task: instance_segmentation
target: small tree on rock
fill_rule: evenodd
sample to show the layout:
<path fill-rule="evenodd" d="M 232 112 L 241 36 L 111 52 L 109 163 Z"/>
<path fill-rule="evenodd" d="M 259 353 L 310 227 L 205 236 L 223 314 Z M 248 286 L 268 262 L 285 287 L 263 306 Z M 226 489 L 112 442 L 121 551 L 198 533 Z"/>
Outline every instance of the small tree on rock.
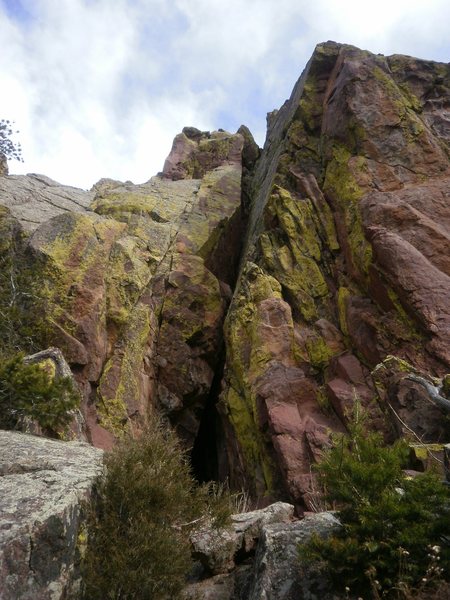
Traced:
<path fill-rule="evenodd" d="M 13 132 L 12 126 L 15 122 L 5 119 L 0 119 L 0 155 L 2 155 L 7 159 L 12 159 L 23 163 L 22 153 L 22 149 L 20 143 L 16 143 L 9 138 L 15 133 L 19 133 L 17 130 Z"/>

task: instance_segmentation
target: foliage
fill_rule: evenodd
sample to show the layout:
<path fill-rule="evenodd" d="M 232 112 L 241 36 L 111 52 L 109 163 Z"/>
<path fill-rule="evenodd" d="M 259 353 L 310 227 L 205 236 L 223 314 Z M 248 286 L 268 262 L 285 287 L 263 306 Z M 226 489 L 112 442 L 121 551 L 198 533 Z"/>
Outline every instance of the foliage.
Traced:
<path fill-rule="evenodd" d="M 20 133 L 17 131 L 13 131 L 12 126 L 15 123 L 6 119 L 0 119 L 0 154 L 2 154 L 8 159 L 13 159 L 23 163 L 22 153 L 22 149 L 20 143 L 13 142 L 10 138 L 13 133 Z"/>
<path fill-rule="evenodd" d="M 21 232 L 14 231 L 14 227 L 7 217 L 3 219 L 0 211 L 0 352 L 9 355 L 22 351 L 28 353 L 34 352 L 48 345 L 45 321 L 45 301 L 40 291 L 36 276 L 36 266 L 33 262 L 32 257 L 26 255 Z"/>
<path fill-rule="evenodd" d="M 70 378 L 53 378 L 43 366 L 38 364 L 28 364 L 23 361 L 23 354 L 19 353 L 9 358 L 0 359 L 0 427 L 9 429 L 20 427 L 26 417 L 36 421 L 43 428 L 55 431 L 66 426 L 71 418 L 70 411 L 76 408 L 79 403 L 79 394 L 74 388 Z"/>
<path fill-rule="evenodd" d="M 401 469 L 407 457 L 407 444 L 400 441 L 390 447 L 384 447 L 381 434 L 366 430 L 365 421 L 358 404 L 347 434 L 336 437 L 333 446 L 325 455 L 318 469 L 328 501 L 337 503 L 342 527 L 337 533 L 325 540 L 315 536 L 302 552 L 308 560 L 319 561 L 326 569 L 336 590 L 342 592 L 346 590 L 365 598 L 407 598 L 407 591 L 420 585 L 427 587 L 450 576 L 450 493 L 437 474 L 428 473 L 412 478 L 405 476 Z"/>
<path fill-rule="evenodd" d="M 94 505 L 90 512 L 88 531 L 88 545 L 84 561 L 85 598 L 91 600 L 155 598 L 161 600 L 178 598 L 191 564 L 189 535 L 195 528 L 212 521 L 218 526 L 225 524 L 229 516 L 228 499 L 221 494 L 211 497 L 206 486 L 199 487 L 193 479 L 187 459 L 174 433 L 158 423 L 151 423 L 139 438 L 125 440 L 106 457 L 105 475 L 100 479 Z"/>

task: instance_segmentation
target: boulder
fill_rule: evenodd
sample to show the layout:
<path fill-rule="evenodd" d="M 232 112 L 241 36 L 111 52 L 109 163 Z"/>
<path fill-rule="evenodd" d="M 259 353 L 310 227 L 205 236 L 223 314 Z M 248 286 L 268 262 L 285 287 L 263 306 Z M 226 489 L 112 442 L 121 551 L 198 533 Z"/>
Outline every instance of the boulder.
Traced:
<path fill-rule="evenodd" d="M 62 442 L 9 431 L 0 431 L 0 599 L 5 600 L 56 600 L 77 596 L 80 584 L 79 571 L 79 561 L 86 543 L 86 534 L 83 523 L 82 503 L 89 498 L 96 479 L 102 470 L 102 451 L 81 442 Z"/>
<path fill-rule="evenodd" d="M 277 502 L 264 509 L 232 515 L 232 525 L 226 529 L 215 530 L 208 527 L 195 532 L 191 537 L 192 549 L 194 558 L 200 561 L 207 572 L 215 575 L 231 571 L 236 565 L 237 554 L 241 562 L 245 556 L 250 555 L 255 549 L 263 527 L 271 523 L 287 523 L 293 519 L 294 507 L 288 503 Z"/>
<path fill-rule="evenodd" d="M 302 562 L 300 556 L 301 545 L 307 542 L 313 533 L 322 536 L 328 536 L 339 527 L 339 521 L 330 513 L 318 513 L 312 515 L 308 515 L 302 520 L 291 523 L 277 523 L 264 526 L 262 532 L 255 559 L 253 580 L 248 598 L 252 600 L 336 600 L 335 596 L 329 591 L 329 584 L 321 573 L 312 565 Z"/>
<path fill-rule="evenodd" d="M 281 503 L 276 503 L 263 510 L 233 516 L 233 524 L 227 537 L 216 536 L 215 543 L 211 543 L 212 537 L 200 533 L 200 545 L 203 545 L 203 558 L 209 556 L 209 563 L 212 567 L 202 580 L 188 585 L 185 589 L 183 597 L 187 600 L 194 600 L 198 598 L 224 600 L 338 600 L 329 590 L 329 583 L 316 566 L 306 563 L 301 557 L 301 545 L 307 542 L 313 533 L 322 536 L 328 536 L 339 527 L 339 522 L 333 514 L 329 513 L 308 514 L 303 520 L 292 520 L 293 506 Z M 244 553 L 244 545 L 233 558 L 230 552 L 234 529 L 234 540 L 246 543 L 239 534 L 245 531 L 244 538 L 251 542 L 252 553 Z M 218 561 L 220 540 L 225 544 L 221 557 Z M 198 539 L 192 546 L 199 548 Z M 228 555 L 228 561 L 223 558 Z M 229 544 L 230 549 L 224 548 Z"/>

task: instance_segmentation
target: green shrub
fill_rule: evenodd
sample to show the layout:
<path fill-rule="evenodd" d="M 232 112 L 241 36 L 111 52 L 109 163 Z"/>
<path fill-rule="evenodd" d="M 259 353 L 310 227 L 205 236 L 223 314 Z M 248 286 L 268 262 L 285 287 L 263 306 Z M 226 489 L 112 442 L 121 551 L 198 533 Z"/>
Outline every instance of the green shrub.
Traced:
<path fill-rule="evenodd" d="M 328 501 L 337 506 L 342 527 L 336 534 L 325 540 L 315 536 L 302 552 L 307 559 L 322 563 L 336 590 L 340 592 L 348 591 L 363 598 L 407 598 L 407 592 L 419 585 L 426 586 L 450 577 L 450 496 L 448 487 L 444 486 L 440 476 L 434 473 L 428 473 L 412 478 L 406 477 L 402 471 L 408 452 L 407 444 L 401 441 L 388 448 L 384 445 L 380 434 L 366 430 L 364 418 L 357 414 L 359 408 L 349 426 L 349 434 L 337 436 L 331 449 L 326 453 L 318 469 Z"/>
<path fill-rule="evenodd" d="M 207 486 L 199 487 L 192 477 L 186 455 L 181 449 L 174 433 L 153 422 L 138 439 L 126 439 L 106 457 L 105 475 L 100 479 L 94 505 L 91 509 L 88 530 L 88 545 L 84 561 L 85 599 L 90 600 L 149 599 L 162 600 L 178 598 L 191 565 L 189 534 L 196 528 L 212 520 L 218 526 L 226 523 L 229 518 L 228 500 L 222 496 L 211 504 Z"/>
<path fill-rule="evenodd" d="M 76 408 L 79 403 L 79 394 L 74 388 L 70 378 L 53 378 L 46 369 L 38 364 L 26 364 L 23 360 L 23 354 L 19 353 L 10 358 L 0 358 L 0 427 L 9 429 L 20 428 L 25 418 L 33 419 L 44 429 L 56 431 L 66 426 L 72 417 L 70 411 Z"/>
<path fill-rule="evenodd" d="M 9 355 L 22 351 L 26 353 L 32 353 L 49 345 L 48 332 L 49 327 L 45 317 L 47 309 L 45 299 L 42 293 L 43 286 L 36 274 L 38 270 L 35 258 L 27 254 L 25 247 L 26 239 L 22 233 L 15 231 L 14 221 L 5 215 L 5 209 L 0 206 L 0 351 Z"/>

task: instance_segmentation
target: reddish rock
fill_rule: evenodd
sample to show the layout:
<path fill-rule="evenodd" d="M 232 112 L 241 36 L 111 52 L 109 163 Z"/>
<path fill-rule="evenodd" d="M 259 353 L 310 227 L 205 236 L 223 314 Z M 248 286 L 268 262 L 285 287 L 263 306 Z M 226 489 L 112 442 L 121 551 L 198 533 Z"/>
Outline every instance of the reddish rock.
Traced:
<path fill-rule="evenodd" d="M 253 174 L 248 241 L 242 261 L 241 276 L 226 322 L 235 323 L 251 315 L 255 326 L 240 328 L 242 339 L 232 328 L 229 333 L 223 411 L 236 438 L 229 452 L 231 466 L 239 455 L 240 472 L 247 472 L 246 485 L 270 496 L 287 491 L 292 501 L 308 504 L 314 496 L 309 471 L 328 439 L 327 429 L 342 429 L 357 398 L 369 412 L 371 426 L 383 431 L 386 439 L 392 439 L 394 419 L 386 408 L 385 392 L 374 386 L 369 372 L 391 354 L 406 360 L 417 370 L 441 376 L 449 370 L 449 213 L 450 66 L 398 56 L 388 58 L 330 42 L 318 46 L 286 104 L 270 115 L 266 142 Z M 435 406 L 425 417 L 421 386 L 410 382 L 394 383 L 395 378 L 387 385 L 390 405 L 397 406 L 399 417 L 421 436 L 428 430 L 431 441 L 443 434 L 437 425 Z M 242 377 L 236 358 L 258 356 L 255 347 L 269 350 L 270 361 L 262 354 L 259 376 Z M 258 300 L 257 293 L 247 278 L 258 269 L 258 278 L 270 277 L 271 290 L 280 289 L 280 297 Z M 272 475 L 264 475 L 265 492 L 254 465 L 256 455 Z M 255 364 L 249 359 L 247 368 L 254 372 Z"/>
<path fill-rule="evenodd" d="M 401 424 L 431 442 L 444 435 L 440 410 L 427 404 L 424 388 L 395 371 L 381 383 L 369 374 L 391 354 L 408 363 L 415 372 L 440 378 L 450 370 L 450 276 L 449 65 L 399 56 L 385 57 L 328 41 L 318 46 L 286 104 L 269 114 L 266 144 L 261 152 L 245 126 L 236 133 L 201 131 L 189 126 L 177 136 L 162 173 L 141 186 L 102 179 L 88 195 L 76 193 L 80 210 L 69 212 L 66 203 L 44 220 L 45 202 L 27 247 L 33 272 L 45 295 L 49 333 L 72 367 L 83 393 L 83 408 L 92 442 L 108 448 L 126 429 L 137 435 L 148 413 L 158 408 L 176 427 L 188 447 L 194 445 L 200 461 L 213 445 L 220 475 L 235 487 L 247 489 L 261 505 L 280 497 L 292 500 L 299 509 L 313 506 L 315 495 L 311 467 L 328 443 L 330 430 L 343 431 L 356 397 L 368 411 L 371 425 L 388 436 L 403 435 Z M 2 176 L 4 202 L 18 218 L 29 218 L 17 208 L 11 188 L 15 180 Z M 33 179 L 33 189 L 49 188 L 57 195 L 57 183 Z M 222 379 L 218 417 L 214 408 Z M 11 211 L 1 212 L 0 220 L 11 219 Z M 0 252 L 9 252 L 9 245 L 1 244 Z"/>
<path fill-rule="evenodd" d="M 230 134 L 224 131 L 211 132 L 202 132 L 194 128 L 188 127 L 176 136 L 170 153 L 165 162 L 162 174 L 166 178 L 174 180 L 191 178 L 200 179 L 209 171 L 223 165 L 241 165 L 241 159 L 244 140 L 243 136 Z"/>

